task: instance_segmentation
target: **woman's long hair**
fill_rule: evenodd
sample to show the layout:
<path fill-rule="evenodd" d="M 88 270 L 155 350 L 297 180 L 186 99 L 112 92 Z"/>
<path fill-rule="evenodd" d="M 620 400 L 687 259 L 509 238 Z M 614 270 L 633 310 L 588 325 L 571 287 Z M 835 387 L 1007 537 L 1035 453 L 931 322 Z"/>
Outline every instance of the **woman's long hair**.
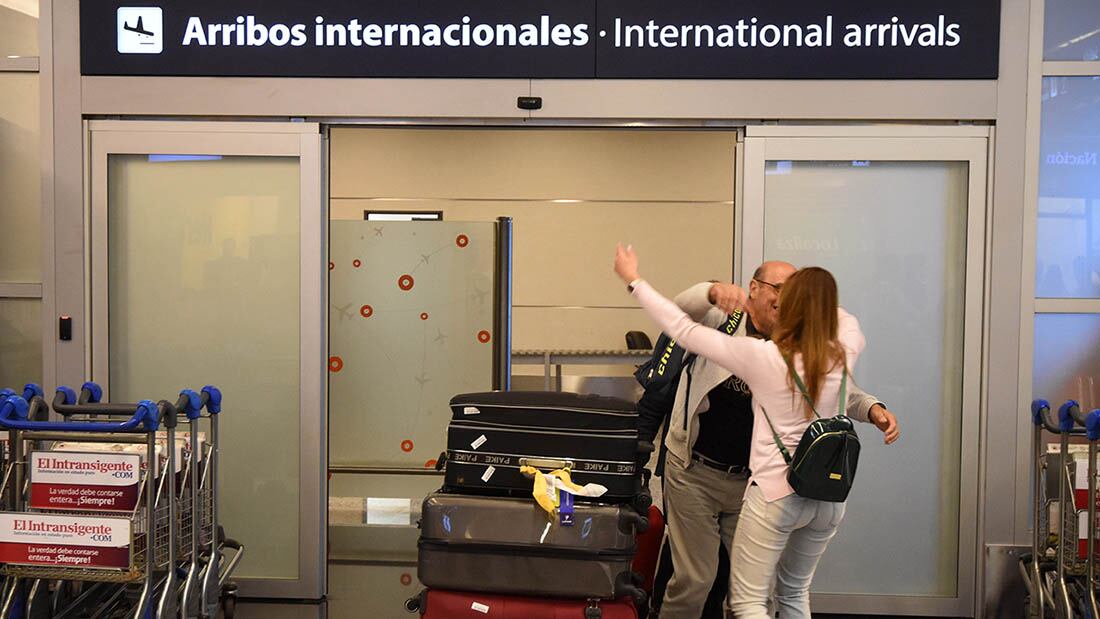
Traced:
<path fill-rule="evenodd" d="M 771 338 L 782 354 L 791 364 L 795 354 L 801 354 L 804 371 L 803 380 L 811 400 L 816 403 L 826 376 L 831 370 L 846 363 L 846 358 L 837 338 L 838 330 L 838 294 L 835 280 L 829 271 L 819 267 L 807 267 L 796 271 L 783 285 L 779 300 L 779 317 Z M 812 409 L 806 404 L 806 418 L 813 417 Z M 788 377 L 791 388 L 797 392 L 793 379 Z"/>

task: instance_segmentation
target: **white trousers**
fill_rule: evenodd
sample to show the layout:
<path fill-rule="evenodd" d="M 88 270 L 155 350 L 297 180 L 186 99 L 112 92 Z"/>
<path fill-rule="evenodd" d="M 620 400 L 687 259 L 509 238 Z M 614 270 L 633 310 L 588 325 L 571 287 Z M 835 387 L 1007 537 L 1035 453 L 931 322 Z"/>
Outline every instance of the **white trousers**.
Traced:
<path fill-rule="evenodd" d="M 774 587 L 774 603 L 781 619 L 810 619 L 809 590 L 816 567 L 845 514 L 845 504 L 806 499 L 793 494 L 770 503 L 765 500 L 759 486 L 752 485 L 747 492 L 735 533 L 731 555 L 730 609 L 738 619 L 769 619 L 767 601 Z"/>

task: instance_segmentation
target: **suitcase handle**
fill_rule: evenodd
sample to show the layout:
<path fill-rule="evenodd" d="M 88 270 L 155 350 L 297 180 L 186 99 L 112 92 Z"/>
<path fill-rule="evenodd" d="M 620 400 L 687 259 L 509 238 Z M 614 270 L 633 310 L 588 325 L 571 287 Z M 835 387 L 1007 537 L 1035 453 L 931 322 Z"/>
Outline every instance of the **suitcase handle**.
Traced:
<path fill-rule="evenodd" d="M 540 458 L 520 458 L 518 463 L 522 466 L 529 466 L 538 469 L 567 469 L 572 470 L 574 464 L 573 460 Z"/>

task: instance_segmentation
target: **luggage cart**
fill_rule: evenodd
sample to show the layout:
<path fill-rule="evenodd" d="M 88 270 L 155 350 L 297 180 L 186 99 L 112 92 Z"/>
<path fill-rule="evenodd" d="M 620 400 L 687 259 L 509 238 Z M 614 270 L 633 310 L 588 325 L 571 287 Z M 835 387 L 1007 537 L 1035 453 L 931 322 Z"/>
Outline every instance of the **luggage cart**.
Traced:
<path fill-rule="evenodd" d="M 1034 522 L 1031 553 L 1022 557 L 1020 565 L 1028 591 L 1028 616 L 1034 618 L 1055 617 L 1059 619 L 1085 616 L 1091 588 L 1089 584 L 1094 560 L 1091 544 L 1085 554 L 1079 551 L 1079 520 L 1084 514 L 1093 525 L 1089 527 L 1089 539 L 1095 532 L 1095 447 L 1090 445 L 1090 506 L 1078 507 L 1074 499 L 1076 463 L 1069 451 L 1069 436 L 1086 434 L 1084 417 L 1077 402 L 1070 400 L 1059 407 L 1057 424 L 1050 418 L 1051 408 L 1046 400 L 1038 399 L 1032 402 L 1031 411 L 1033 430 L 1033 454 L 1034 464 L 1032 509 Z M 1059 436 L 1059 453 L 1046 453 L 1043 430 Z M 1051 513 L 1053 508 L 1058 512 L 1057 526 Z"/>
<path fill-rule="evenodd" d="M 1086 415 L 1081 412 L 1079 407 L 1073 406 L 1069 411 L 1078 425 L 1085 428 L 1088 441 L 1088 463 L 1087 524 L 1086 576 L 1082 583 L 1082 603 L 1085 609 L 1085 615 L 1093 619 L 1100 617 L 1100 604 L 1097 597 L 1097 589 L 1100 584 L 1097 572 L 1097 539 L 1098 535 L 1097 512 L 1097 442 L 1100 438 L 1100 409 L 1094 410 Z"/>
<path fill-rule="evenodd" d="M 55 587 L 51 614 L 56 617 L 69 616 L 92 605 L 105 615 L 130 604 L 132 617 L 170 617 L 175 615 L 176 509 L 173 492 L 166 487 L 171 474 L 158 475 L 157 430 L 163 420 L 170 439 L 174 437 L 176 406 L 162 399 L 158 404 L 146 399 L 137 404 L 77 403 L 75 392 L 63 387 L 58 389 L 53 408 L 68 420 L 59 422 L 29 420 L 30 406 L 23 397 L 9 395 L 0 406 L 0 428 L 8 429 L 11 460 L 5 471 L 2 489 L 11 493 L 10 515 L 40 519 L 67 519 L 75 529 L 83 522 L 123 522 L 129 533 L 125 563 L 121 565 L 85 567 L 63 565 L 60 556 L 54 561 L 15 561 L 0 566 L 0 572 L 9 578 L 0 615 L 7 617 L 25 599 L 28 613 L 41 598 L 39 594 L 48 590 L 50 581 L 79 582 L 86 585 L 70 600 L 63 600 L 67 588 L 59 582 Z M 118 443 L 144 444 L 147 467 L 139 472 L 137 500 L 133 510 L 122 514 L 86 509 L 44 509 L 31 507 L 27 442 L 59 441 L 97 443 L 107 437 Z M 174 470 L 174 450 L 166 451 L 167 471 Z M 112 417 L 129 417 L 125 421 L 117 422 L 98 420 Z M 26 594 L 26 583 L 31 583 L 30 596 Z"/>
<path fill-rule="evenodd" d="M 212 618 L 217 616 L 220 607 L 225 617 L 231 619 L 234 613 L 236 600 L 236 586 L 229 580 L 243 556 L 244 545 L 226 536 L 218 520 L 217 476 L 218 472 L 218 420 L 221 410 L 222 394 L 215 386 L 208 385 L 198 393 L 189 389 L 182 390 L 174 410 L 179 420 L 187 422 L 188 436 L 175 499 L 179 507 L 178 514 L 177 554 L 179 577 L 175 585 L 181 615 L 186 618 Z M 95 383 L 87 382 L 82 388 L 79 400 L 83 403 L 97 403 L 103 392 Z M 205 442 L 201 438 L 201 425 L 205 418 L 209 430 Z M 168 448 L 175 455 L 175 445 L 169 441 Z"/>

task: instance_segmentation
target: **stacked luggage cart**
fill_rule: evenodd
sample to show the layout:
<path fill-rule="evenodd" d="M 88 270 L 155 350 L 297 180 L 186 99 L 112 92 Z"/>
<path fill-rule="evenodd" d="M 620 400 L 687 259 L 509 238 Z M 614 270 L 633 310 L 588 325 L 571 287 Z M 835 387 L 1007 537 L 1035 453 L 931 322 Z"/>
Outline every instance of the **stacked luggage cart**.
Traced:
<path fill-rule="evenodd" d="M 1052 419 L 1051 405 L 1045 400 L 1037 399 L 1031 405 L 1033 466 L 1032 510 L 1033 534 L 1031 551 L 1020 558 L 1020 570 L 1027 588 L 1027 617 L 1069 619 L 1078 617 L 1094 619 L 1100 617 L 1097 590 L 1100 585 L 1096 566 L 1100 558 L 1100 528 L 1097 517 L 1097 442 L 1100 438 L 1100 409 L 1085 415 L 1076 401 L 1068 401 L 1059 407 L 1056 419 Z M 1058 436 L 1057 444 L 1047 444 L 1046 433 Z M 1070 442 L 1073 437 L 1085 438 L 1087 446 L 1081 445 L 1080 439 Z"/>
<path fill-rule="evenodd" d="M 104 403 L 99 385 L 85 382 L 79 394 L 67 387 L 59 387 L 51 404 L 45 401 L 41 388 L 30 383 L 19 395 L 11 390 L 0 390 L 0 429 L 8 431 L 0 495 L 0 572 L 4 577 L 0 617 L 7 619 L 41 617 L 159 618 L 233 616 L 236 589 L 229 579 L 243 555 L 243 546 L 224 535 L 218 520 L 218 420 L 222 396 L 216 387 L 182 391 L 175 402 L 144 400 L 135 404 Z M 188 425 L 186 432 L 176 433 L 181 420 Z"/>
<path fill-rule="evenodd" d="M 448 428 L 447 453 L 439 459 L 445 473 L 443 488 L 424 499 L 418 557 L 418 578 L 427 589 L 405 603 L 407 611 L 427 617 L 453 619 L 495 617 L 605 619 L 637 619 L 646 607 L 645 583 L 652 582 L 651 574 L 637 573 L 635 566 L 653 566 L 656 558 L 636 556 L 639 547 L 656 549 L 660 544 L 637 543 L 639 534 L 661 536 L 660 526 L 651 526 L 652 506 L 642 466 L 654 447 L 638 443 L 635 404 L 614 398 L 556 392 L 490 392 L 456 396 L 451 402 L 452 418 Z M 560 501 L 552 510 L 539 505 L 534 496 L 534 476 L 556 472 L 580 486 L 597 484 L 607 490 L 597 496 L 576 496 L 561 490 Z"/>

